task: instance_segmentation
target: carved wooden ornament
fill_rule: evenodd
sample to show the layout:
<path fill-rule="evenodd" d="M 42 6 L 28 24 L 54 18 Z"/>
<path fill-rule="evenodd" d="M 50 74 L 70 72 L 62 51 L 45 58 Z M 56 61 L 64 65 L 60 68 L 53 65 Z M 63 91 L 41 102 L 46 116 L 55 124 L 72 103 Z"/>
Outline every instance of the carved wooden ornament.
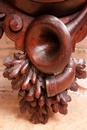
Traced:
<path fill-rule="evenodd" d="M 4 71 L 3 76 L 11 81 L 13 91 L 14 90 L 18 90 L 18 96 L 21 100 L 20 101 L 20 109 L 23 113 L 27 111 L 31 114 L 30 122 L 35 123 L 43 123 L 45 124 L 48 120 L 49 116 L 53 113 L 58 112 L 62 114 L 67 114 L 67 108 L 68 104 L 71 100 L 71 98 L 68 94 L 68 90 L 77 91 L 78 87 L 76 80 L 78 78 L 86 78 L 87 74 L 85 69 L 86 65 L 85 60 L 81 59 L 72 58 L 71 55 L 75 48 L 75 44 L 83 39 L 87 34 L 87 0 L 79 0 L 79 2 L 76 0 L 57 0 L 53 1 L 45 0 L 30 0 L 32 1 L 27 0 L 25 1 L 21 0 L 20 2 L 16 0 L 12 0 L 4 1 L 0 0 L 0 37 L 2 37 L 4 31 L 9 38 L 15 42 L 15 48 L 23 51 L 23 53 L 15 53 L 12 57 L 8 57 L 2 62 L 6 67 Z M 60 8 L 63 6 L 65 8 Z M 46 7 L 46 10 L 43 8 Z M 49 13 L 49 9 L 51 10 Z"/>

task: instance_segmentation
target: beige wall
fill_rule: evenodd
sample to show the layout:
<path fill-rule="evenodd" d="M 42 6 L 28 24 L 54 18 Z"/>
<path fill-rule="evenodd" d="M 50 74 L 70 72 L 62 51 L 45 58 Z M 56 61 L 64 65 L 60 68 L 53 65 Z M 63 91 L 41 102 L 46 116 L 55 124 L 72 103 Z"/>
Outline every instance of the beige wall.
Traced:
<path fill-rule="evenodd" d="M 87 65 L 87 35 L 84 40 L 83 40 L 79 43 L 76 44 L 76 46 L 75 51 L 72 55 L 77 58 L 81 58 L 85 59 Z"/>
<path fill-rule="evenodd" d="M 12 41 L 4 34 L 2 38 L 0 40 L 0 70 L 1 72 L 4 68 L 4 66 L 2 64 L 3 59 L 4 59 L 8 56 L 12 56 L 14 52 L 17 52 L 17 50 L 15 50 L 15 45 L 13 41 Z"/>

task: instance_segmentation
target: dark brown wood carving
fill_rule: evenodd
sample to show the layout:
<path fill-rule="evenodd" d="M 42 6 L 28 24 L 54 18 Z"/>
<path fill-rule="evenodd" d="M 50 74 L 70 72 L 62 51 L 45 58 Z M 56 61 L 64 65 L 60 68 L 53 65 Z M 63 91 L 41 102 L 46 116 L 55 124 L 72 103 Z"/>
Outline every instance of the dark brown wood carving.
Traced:
<path fill-rule="evenodd" d="M 74 91 L 78 91 L 78 85 L 76 82 L 77 79 L 86 78 L 87 74 L 85 69 L 86 65 L 84 59 L 80 59 L 72 58 L 71 55 L 75 48 L 75 44 L 83 39 L 87 34 L 87 1 L 85 0 L 29 0 L 23 1 L 25 0 L 0 0 L 0 39 L 2 36 L 4 31 L 9 38 L 15 42 L 15 48 L 23 51 L 23 53 L 14 53 L 13 57 L 8 57 L 2 62 L 6 67 L 4 71 L 3 76 L 11 81 L 13 91 L 14 90 L 18 90 L 18 96 L 20 99 L 20 111 L 24 114 L 27 110 L 31 115 L 30 121 L 33 123 L 46 123 L 51 115 L 58 112 L 62 114 L 67 114 L 67 108 L 68 104 L 71 100 L 71 98 L 68 94 L 68 90 Z"/>

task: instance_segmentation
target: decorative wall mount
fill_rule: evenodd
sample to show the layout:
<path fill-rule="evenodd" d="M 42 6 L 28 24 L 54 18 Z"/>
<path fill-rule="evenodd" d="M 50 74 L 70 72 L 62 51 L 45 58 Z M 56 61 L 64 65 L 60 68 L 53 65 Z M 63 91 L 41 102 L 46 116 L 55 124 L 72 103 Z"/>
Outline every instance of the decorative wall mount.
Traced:
<path fill-rule="evenodd" d="M 15 53 L 13 57 L 7 57 L 2 63 L 7 67 L 4 71 L 3 76 L 11 81 L 13 91 L 14 90 L 19 90 L 18 95 L 20 99 L 20 109 L 22 113 L 28 111 L 31 115 L 30 119 L 32 123 L 43 123 L 45 124 L 48 120 L 49 116 L 54 113 L 58 112 L 62 114 L 67 114 L 67 108 L 68 104 L 71 100 L 71 98 L 68 94 L 68 90 L 77 91 L 79 85 L 76 83 L 76 79 L 86 78 L 87 74 L 85 69 L 86 65 L 85 60 L 81 59 L 72 58 L 71 55 L 75 48 L 75 44 L 83 39 L 87 34 L 87 0 L 79 0 L 79 2 L 76 0 L 59 0 L 51 1 L 47 0 L 40 1 L 42 0 L 33 0 L 29 1 L 29 0 L 19 2 L 16 0 L 0 0 L 0 37 L 2 37 L 4 31 L 9 38 L 15 42 L 15 48 L 24 52 L 22 53 Z M 46 5 L 46 10 L 43 9 Z M 49 13 L 49 9 L 53 9 L 50 11 Z M 59 13 L 58 10 L 62 10 Z M 76 3 L 74 6 L 74 1 Z M 60 8 L 63 6 L 65 8 Z"/>

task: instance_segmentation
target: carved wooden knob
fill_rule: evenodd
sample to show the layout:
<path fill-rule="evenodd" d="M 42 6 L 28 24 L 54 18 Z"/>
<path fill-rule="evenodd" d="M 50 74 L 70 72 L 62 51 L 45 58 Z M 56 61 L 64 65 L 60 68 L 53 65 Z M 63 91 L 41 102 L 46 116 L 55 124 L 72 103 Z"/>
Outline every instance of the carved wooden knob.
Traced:
<path fill-rule="evenodd" d="M 13 14 L 15 15 L 10 15 L 11 19 L 10 24 L 9 24 L 11 29 L 14 31 L 20 31 L 21 30 L 23 25 L 21 17 L 18 17 L 20 16 Z"/>

